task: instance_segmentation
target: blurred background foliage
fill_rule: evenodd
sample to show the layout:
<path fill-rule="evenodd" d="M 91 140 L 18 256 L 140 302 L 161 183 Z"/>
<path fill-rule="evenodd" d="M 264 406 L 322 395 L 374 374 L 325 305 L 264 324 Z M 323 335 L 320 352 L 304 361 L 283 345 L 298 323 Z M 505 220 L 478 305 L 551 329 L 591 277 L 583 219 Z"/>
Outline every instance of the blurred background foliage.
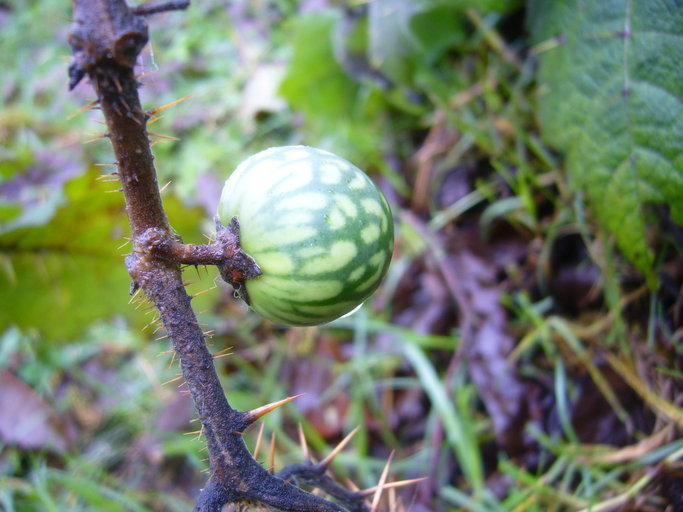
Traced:
<path fill-rule="evenodd" d="M 272 145 L 305 144 L 330 149 L 368 170 L 393 204 L 398 242 L 389 275 L 379 292 L 357 314 L 320 328 L 281 328 L 261 320 L 236 301 L 213 269 L 186 269 L 196 307 L 215 353 L 234 347 L 216 362 L 231 405 L 244 410 L 300 392 L 307 394 L 265 419 L 265 439 L 275 439 L 275 449 L 261 449 L 259 459 L 276 468 L 303 458 L 295 433 L 300 424 L 316 457 L 321 457 L 357 424 L 363 427 L 332 468 L 336 476 L 367 488 L 375 484 L 390 452 L 395 451 L 391 479 L 427 477 L 425 481 L 387 495 L 382 507 L 393 510 L 681 510 L 681 411 L 682 219 L 681 51 L 682 13 L 676 2 L 600 2 L 495 0 L 376 0 L 372 1 L 208 0 L 150 20 L 151 40 L 139 63 L 143 107 L 153 109 L 189 96 L 150 124 L 159 179 L 171 224 L 186 242 L 202 243 L 211 232 L 222 182 L 243 158 Z M 148 305 L 129 303 L 129 280 L 123 262 L 129 230 L 107 140 L 87 82 L 67 92 L 68 34 L 72 4 L 66 0 L 0 1 L 0 277 L 0 510 L 188 510 L 204 479 L 205 461 L 189 400 L 177 378 L 178 367 Z M 245 434 L 252 447 L 259 434 Z"/>

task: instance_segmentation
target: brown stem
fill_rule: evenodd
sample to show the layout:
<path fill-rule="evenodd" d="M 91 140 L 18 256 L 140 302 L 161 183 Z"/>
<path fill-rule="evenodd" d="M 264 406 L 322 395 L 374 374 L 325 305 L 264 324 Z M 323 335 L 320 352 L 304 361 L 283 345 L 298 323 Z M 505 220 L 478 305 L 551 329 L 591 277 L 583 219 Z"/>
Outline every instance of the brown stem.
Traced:
<path fill-rule="evenodd" d="M 245 280 L 257 278 L 261 275 L 261 270 L 253 259 L 241 249 L 239 242 L 239 224 L 235 216 L 227 228 L 223 226 L 217 219 L 216 223 L 217 227 L 216 238 L 211 245 L 201 245 L 183 244 L 176 238 L 170 236 L 168 232 L 156 227 L 149 228 L 139 235 L 136 240 L 141 249 L 159 258 L 187 265 L 214 265 L 218 266 L 223 278 L 237 289 L 241 288 Z"/>
<path fill-rule="evenodd" d="M 228 403 L 215 370 L 212 358 L 182 282 L 180 263 L 201 264 L 218 264 L 223 275 L 243 278 L 259 270 L 239 248 L 237 225 L 218 231 L 216 243 L 209 246 L 184 245 L 175 239 L 162 206 L 146 125 L 147 116 L 141 107 L 133 70 L 137 56 L 148 40 L 148 27 L 140 14 L 151 14 L 145 11 L 135 12 L 122 0 L 74 0 L 74 24 L 69 39 L 73 55 L 69 71 L 71 88 L 87 74 L 95 90 L 108 127 L 108 134 L 114 150 L 135 248 L 125 261 L 135 287 L 141 287 L 156 306 L 181 363 L 182 372 L 197 409 L 208 447 L 211 476 L 194 510 L 219 512 L 225 503 L 245 501 L 258 503 L 282 510 L 335 512 L 345 510 L 333 503 L 308 493 L 267 472 L 249 453 L 241 434 L 250 422 L 247 413 L 234 410 Z"/>

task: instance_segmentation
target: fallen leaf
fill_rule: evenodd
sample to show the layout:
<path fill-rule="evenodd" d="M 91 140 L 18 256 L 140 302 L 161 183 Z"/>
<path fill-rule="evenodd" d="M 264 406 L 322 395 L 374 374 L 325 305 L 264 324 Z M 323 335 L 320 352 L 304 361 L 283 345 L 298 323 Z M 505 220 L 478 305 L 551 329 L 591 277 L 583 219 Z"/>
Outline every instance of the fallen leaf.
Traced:
<path fill-rule="evenodd" d="M 23 449 L 44 449 L 53 450 L 61 453 L 65 451 L 73 439 L 72 431 L 67 422 L 61 419 L 50 405 L 45 402 L 36 392 L 10 372 L 5 370 L 0 370 L 0 426 L 0 437 L 4 443 L 15 445 Z"/>

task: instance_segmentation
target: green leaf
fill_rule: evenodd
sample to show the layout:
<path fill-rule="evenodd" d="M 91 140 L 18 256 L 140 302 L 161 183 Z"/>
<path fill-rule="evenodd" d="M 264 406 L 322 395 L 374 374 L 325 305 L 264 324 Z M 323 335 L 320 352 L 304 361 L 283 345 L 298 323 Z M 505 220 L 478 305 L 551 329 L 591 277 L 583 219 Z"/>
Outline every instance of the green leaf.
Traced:
<path fill-rule="evenodd" d="M 97 318 L 109 317 L 132 308 L 128 304 L 129 279 L 123 261 L 121 245 L 127 232 L 126 218 L 121 194 L 105 194 L 104 190 L 117 188 L 113 185 L 94 181 L 94 173 L 88 173 L 69 182 L 65 188 L 66 204 L 58 209 L 53 219 L 42 227 L 22 227 L 0 235 L 0 302 L 4 305 L 0 310 L 0 331 L 13 324 L 23 328 L 35 328 L 51 339 L 65 338 L 75 335 Z"/>
<path fill-rule="evenodd" d="M 337 121 L 346 117 L 353 106 L 354 97 L 358 87 L 344 72 L 334 58 L 332 49 L 331 32 L 335 22 L 336 16 L 327 13 L 299 18 L 293 22 L 291 27 L 294 55 L 280 89 L 281 94 L 289 101 L 292 106 L 303 113 L 309 118 L 328 121 Z"/>
<path fill-rule="evenodd" d="M 333 43 L 333 34 L 340 18 L 337 13 L 330 10 L 293 19 L 288 29 L 293 48 L 293 55 L 279 91 L 292 109 L 302 114 L 304 123 L 301 127 L 304 143 L 325 148 L 339 154 L 361 166 L 379 152 L 382 134 L 386 132 L 385 121 L 380 108 L 385 104 L 376 92 L 369 90 L 350 78 L 335 58 Z"/>
<path fill-rule="evenodd" d="M 540 83 L 539 115 L 544 136 L 548 142 L 566 153 L 568 171 L 574 187 L 586 191 L 593 209 L 606 228 L 615 236 L 618 247 L 654 284 L 654 256 L 646 237 L 649 222 L 647 204 L 667 204 L 676 223 L 683 223 L 683 80 L 683 10 L 676 0 L 594 0 L 578 3 L 572 0 L 543 1 L 531 0 L 529 22 L 535 41 L 543 51 L 540 55 L 539 79 Z"/>
<path fill-rule="evenodd" d="M 122 193 L 105 193 L 114 190 L 119 184 L 95 181 L 96 173 L 90 172 L 68 182 L 65 187 L 65 204 L 57 209 L 53 219 L 44 226 L 24 226 L 2 234 L 0 240 L 0 332 L 11 325 L 36 329 L 45 337 L 52 339 L 67 339 L 73 337 L 97 320 L 123 316 L 139 327 L 152 319 L 129 304 L 130 278 L 124 265 L 124 255 L 130 251 L 130 245 L 122 247 L 129 232 Z M 171 221 L 178 233 L 192 235 L 198 225 L 201 212 L 181 207 L 177 200 L 165 199 Z"/>
<path fill-rule="evenodd" d="M 418 52 L 419 46 L 410 28 L 410 20 L 416 12 L 416 5 L 407 0 L 375 0 L 368 5 L 368 20 L 369 42 L 368 53 L 370 64 L 395 80 L 402 83 L 408 82 L 415 65 L 415 56 Z"/>
<path fill-rule="evenodd" d="M 465 15 L 449 6 L 438 6 L 431 9 L 416 13 L 410 20 L 410 26 L 413 36 L 422 49 L 421 55 L 423 64 L 434 74 L 434 64 L 444 53 L 467 40 L 467 33 L 464 27 L 467 20 Z"/>

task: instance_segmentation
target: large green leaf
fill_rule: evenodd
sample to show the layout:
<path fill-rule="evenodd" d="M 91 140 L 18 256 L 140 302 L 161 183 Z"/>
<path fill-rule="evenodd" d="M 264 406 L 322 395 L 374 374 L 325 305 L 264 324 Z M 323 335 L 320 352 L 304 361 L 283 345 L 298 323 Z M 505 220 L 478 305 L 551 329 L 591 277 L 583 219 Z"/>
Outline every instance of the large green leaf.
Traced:
<path fill-rule="evenodd" d="M 544 136 L 548 142 L 566 153 L 568 170 L 574 186 L 587 192 L 592 208 L 606 227 L 616 238 L 618 246 L 630 260 L 654 282 L 654 255 L 647 242 L 647 203 L 667 204 L 676 223 L 683 223 L 683 59 L 683 10 L 678 0 L 553 0 L 530 0 L 530 25 L 535 41 L 541 48 L 539 76 L 540 83 L 539 114 Z"/>
<path fill-rule="evenodd" d="M 52 339 L 69 339 L 99 319 L 111 319 L 119 316 L 127 318 L 139 327 L 150 321 L 151 317 L 129 305 L 130 280 L 124 264 L 124 255 L 130 251 L 130 245 L 122 247 L 129 232 L 122 193 L 109 193 L 117 188 L 118 183 L 105 183 L 95 180 L 96 174 L 91 172 L 69 181 L 65 187 L 63 203 L 56 211 L 53 218 L 45 225 L 23 226 L 0 235 L 0 332 L 11 325 L 36 329 L 45 337 Z M 177 200 L 165 199 L 165 203 L 172 223 L 177 231 L 194 239 L 201 214 L 198 209 L 188 210 L 182 208 Z"/>
<path fill-rule="evenodd" d="M 0 238 L 0 260 L 3 264 L 3 270 L 0 274 L 0 331 L 10 325 L 17 325 L 23 328 L 36 328 L 45 336 L 55 339 L 73 336 L 97 318 L 110 317 L 128 309 L 128 278 L 123 262 L 121 245 L 127 232 L 126 221 L 121 194 L 104 194 L 104 188 L 115 189 L 117 185 L 95 182 L 93 173 L 89 173 L 73 180 L 66 185 L 64 204 L 57 210 L 53 219 L 43 226 L 27 226 L 4 233 Z"/>
<path fill-rule="evenodd" d="M 383 103 L 379 96 L 350 78 L 335 58 L 333 35 L 341 16 L 336 11 L 324 11 L 293 19 L 288 26 L 293 54 L 279 92 L 292 108 L 303 115 L 303 124 L 299 127 L 304 136 L 303 142 L 329 149 L 362 166 L 380 151 L 382 133 L 386 132 L 381 108 Z"/>
<path fill-rule="evenodd" d="M 292 22 L 291 27 L 294 54 L 286 76 L 281 85 L 280 92 L 294 107 L 309 118 L 322 122 L 324 127 L 328 122 L 332 124 L 346 118 L 352 110 L 358 87 L 346 74 L 334 58 L 332 46 L 331 32 L 337 17 L 332 13 L 301 17 Z"/>

